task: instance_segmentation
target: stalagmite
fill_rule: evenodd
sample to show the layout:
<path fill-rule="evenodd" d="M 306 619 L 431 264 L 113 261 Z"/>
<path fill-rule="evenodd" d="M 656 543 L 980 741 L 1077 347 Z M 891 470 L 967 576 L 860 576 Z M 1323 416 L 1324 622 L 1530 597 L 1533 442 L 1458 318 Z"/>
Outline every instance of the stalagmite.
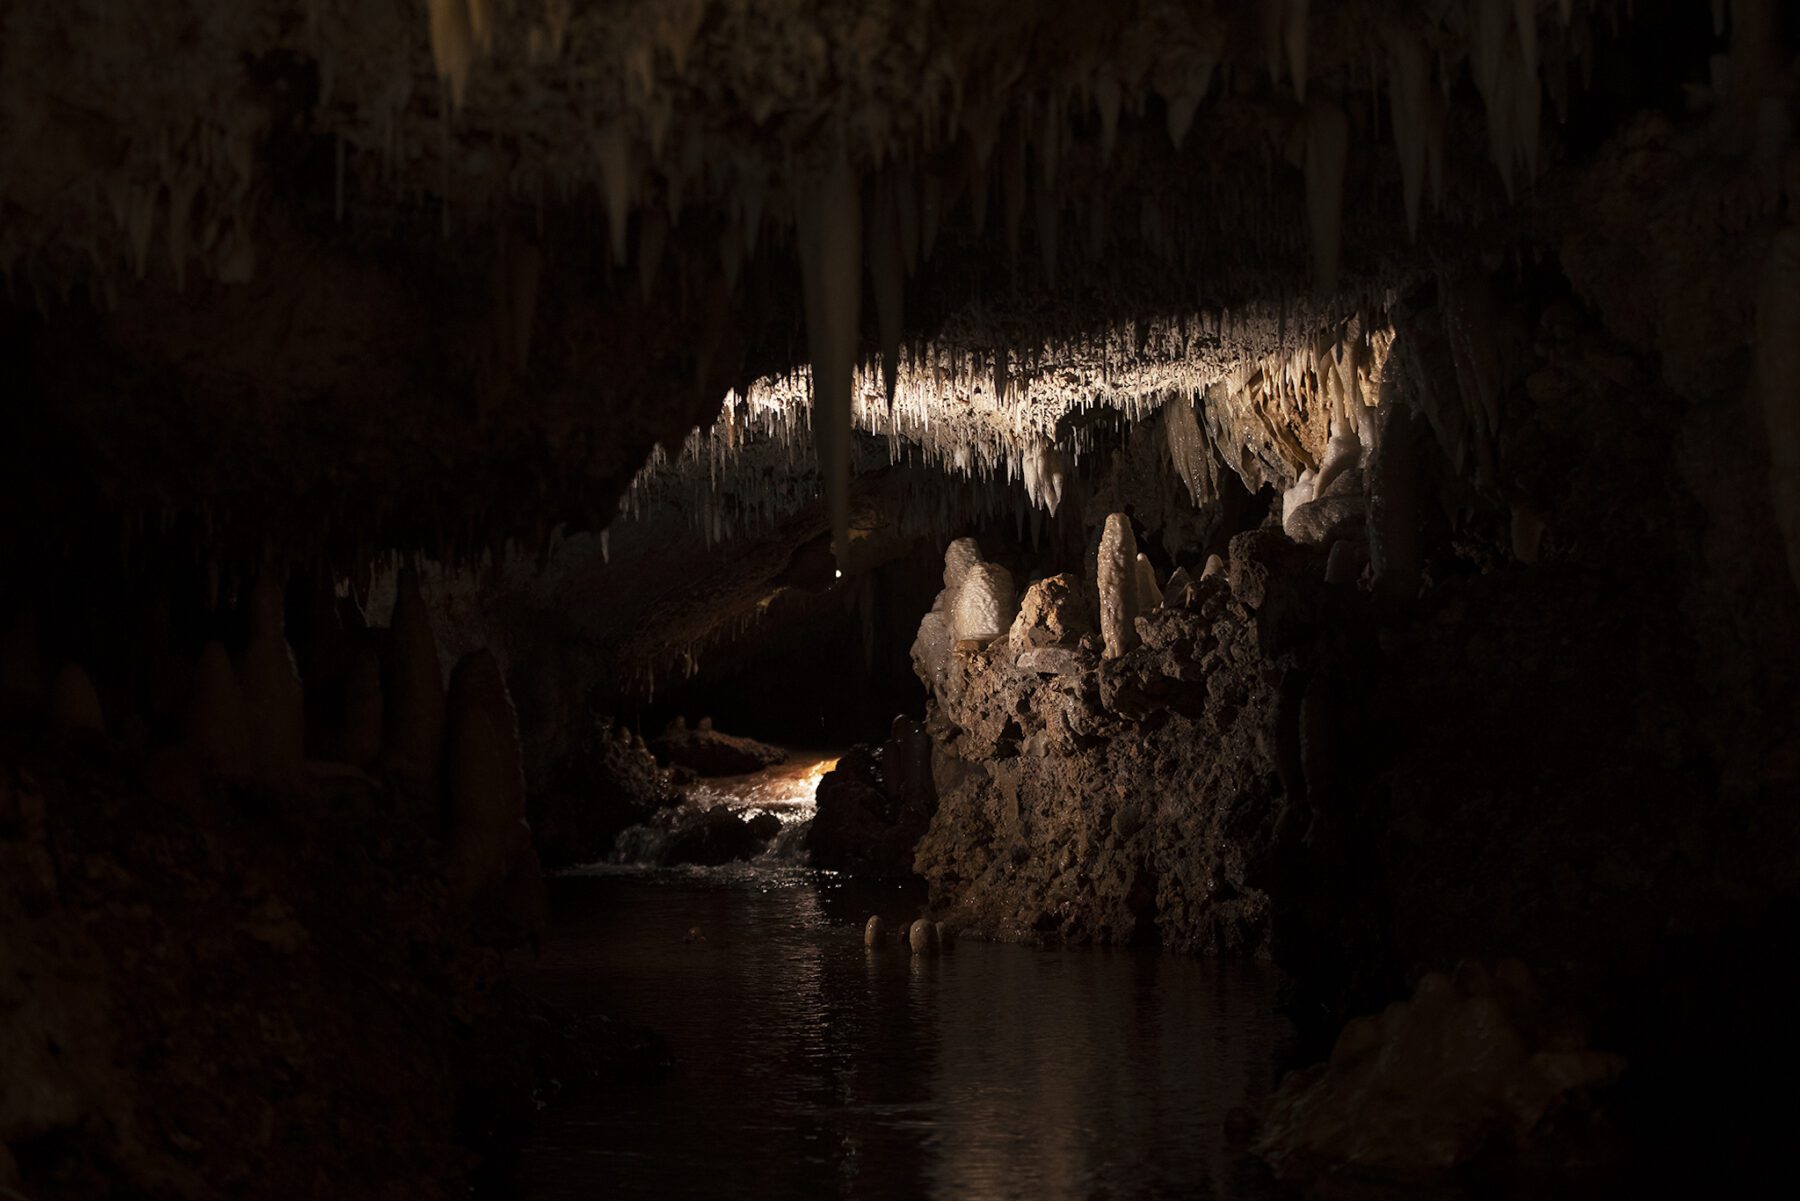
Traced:
<path fill-rule="evenodd" d="M 1371 490 L 1370 557 L 1377 590 L 1392 600 L 1409 600 L 1418 594 L 1421 567 L 1418 543 L 1418 483 L 1416 477 L 1416 448 L 1418 435 L 1410 411 L 1400 406 L 1387 407 L 1379 443 L 1380 451 L 1372 468 L 1373 484 Z"/>
<path fill-rule="evenodd" d="M 857 187 L 846 163 L 841 160 L 810 187 L 800 204 L 798 230 L 813 396 L 814 438 L 831 521 L 833 552 L 841 566 L 848 558 L 848 506 L 852 397 L 859 326 L 861 259 L 860 204 Z"/>
<path fill-rule="evenodd" d="M 1325 296 L 1335 291 L 1341 256 L 1343 193 L 1348 143 L 1348 121 L 1336 106 L 1320 105 L 1311 109 L 1307 122 L 1305 153 L 1306 200 L 1313 255 L 1313 279 L 1315 294 Z"/>
<path fill-rule="evenodd" d="M 250 596 L 250 636 L 236 668 L 244 706 L 246 739 L 251 771 L 266 779 L 278 781 L 292 779 L 304 762 L 304 695 L 298 671 L 284 633 L 284 600 L 280 586 L 266 576 L 256 583 Z"/>
<path fill-rule="evenodd" d="M 1789 569 L 1796 587 L 1800 589 L 1800 227 L 1790 226 L 1775 235 L 1764 263 L 1757 306 L 1753 385 L 1759 395 L 1769 449 L 1769 477 L 1776 521 L 1785 542 Z"/>
<path fill-rule="evenodd" d="M 51 687 L 49 701 L 49 724 L 53 736 L 65 739 L 80 733 L 105 733 L 105 722 L 99 698 L 89 675 L 79 666 L 70 662 L 60 669 Z"/>
<path fill-rule="evenodd" d="M 525 788 L 515 712 L 497 661 L 489 651 L 479 650 L 464 656 L 452 674 L 448 699 L 449 879 L 453 893 L 466 899 L 502 886 L 531 845 L 525 818 Z"/>
<path fill-rule="evenodd" d="M 1226 566 L 1224 559 L 1219 555 L 1215 553 L 1209 555 L 1205 562 L 1200 579 L 1205 580 L 1225 576 Z"/>
<path fill-rule="evenodd" d="M 936 924 L 922 917 L 911 924 L 909 931 L 908 941 L 913 954 L 923 956 L 935 956 L 940 951 L 940 941 Z"/>
<path fill-rule="evenodd" d="M 1163 594 L 1156 581 L 1155 569 L 1146 555 L 1141 552 L 1136 555 L 1135 576 L 1136 594 L 1140 611 L 1146 613 L 1161 607 L 1163 603 Z"/>
<path fill-rule="evenodd" d="M 1016 594 L 1010 572 L 999 564 L 980 562 L 971 567 L 957 592 L 953 614 L 954 635 L 957 642 L 972 641 L 986 643 L 1007 633 L 1017 612 Z"/>
<path fill-rule="evenodd" d="M 873 915 L 867 921 L 864 932 L 864 946 L 873 949 L 878 949 L 886 946 L 888 941 L 885 924 L 882 918 L 878 915 Z"/>
<path fill-rule="evenodd" d="M 975 538 L 963 537 L 952 541 L 946 549 L 943 581 L 945 589 L 953 593 L 961 588 L 971 569 L 981 561 L 979 545 Z"/>
<path fill-rule="evenodd" d="M 1294 518 L 1300 509 L 1314 500 L 1316 495 L 1316 474 L 1312 468 L 1305 468 L 1301 473 L 1296 483 L 1283 492 L 1282 505 L 1282 525 L 1291 538 L 1295 534 Z"/>
<path fill-rule="evenodd" d="M 344 686 L 343 713 L 343 738 L 340 752 L 345 762 L 364 768 L 370 766 L 381 753 L 383 738 L 384 707 L 380 659 L 372 647 L 365 645 L 356 650 Z"/>
<path fill-rule="evenodd" d="M 1137 547 L 1128 516 L 1113 512 L 1106 519 L 1097 556 L 1096 577 L 1100 601 L 1100 626 L 1104 644 L 1104 658 L 1114 660 L 1138 644 L 1135 621 L 1140 612 L 1137 596 Z"/>
<path fill-rule="evenodd" d="M 395 768 L 428 786 L 436 779 L 441 756 L 445 708 L 444 683 L 430 617 L 420 593 L 417 573 L 409 568 L 399 572 L 391 629 L 393 645 L 390 672 L 383 688 L 385 707 L 385 756 Z"/>
<path fill-rule="evenodd" d="M 243 696 L 228 655 L 221 643 L 211 640 L 202 649 L 195 670 L 183 726 L 184 743 L 211 770 L 225 776 L 243 775 L 247 770 L 248 755 Z"/>
<path fill-rule="evenodd" d="M 37 649 L 37 629 L 34 615 L 27 612 L 17 617 L 0 640 L 0 715 L 10 719 L 33 718 L 41 711 L 46 693 L 46 669 Z"/>
<path fill-rule="evenodd" d="M 1362 453 L 1362 445 L 1354 427 L 1342 418 L 1334 418 L 1331 424 L 1331 436 L 1314 485 L 1314 496 L 1325 496 L 1332 483 L 1342 474 L 1357 467 Z"/>

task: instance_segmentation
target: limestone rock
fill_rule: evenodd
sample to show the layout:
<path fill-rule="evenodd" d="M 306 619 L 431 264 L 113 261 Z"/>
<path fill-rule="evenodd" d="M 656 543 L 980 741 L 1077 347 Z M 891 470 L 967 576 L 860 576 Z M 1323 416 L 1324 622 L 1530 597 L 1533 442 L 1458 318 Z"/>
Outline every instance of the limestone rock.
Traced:
<path fill-rule="evenodd" d="M 957 593 L 953 615 L 953 629 L 957 642 L 974 641 L 984 644 L 1005 635 L 1012 624 L 1016 613 L 1015 591 L 1010 572 L 1000 565 L 983 561 L 970 566 Z"/>
<path fill-rule="evenodd" d="M 1096 575 L 1100 600 L 1100 628 L 1105 647 L 1104 658 L 1115 659 L 1136 645 L 1134 621 L 1140 611 L 1137 594 L 1137 547 L 1129 519 L 1123 513 L 1112 513 L 1106 519 L 1097 558 Z"/>
<path fill-rule="evenodd" d="M 1140 613 L 1151 611 L 1163 605 L 1163 594 L 1157 583 L 1155 569 L 1145 554 L 1139 552 L 1136 557 L 1136 587 Z"/>
<path fill-rule="evenodd" d="M 863 939 L 865 947 L 874 948 L 880 948 L 886 945 L 888 941 L 885 924 L 882 918 L 878 915 L 873 915 L 868 920 L 865 926 Z"/>
<path fill-rule="evenodd" d="M 450 820 L 449 875 L 453 893 L 466 899 L 493 892 L 510 876 L 519 857 L 530 848 L 530 833 L 525 818 L 525 790 L 515 712 L 497 661 L 490 652 L 481 649 L 464 656 L 453 673 L 448 698 L 448 781 Z"/>
<path fill-rule="evenodd" d="M 184 742 L 210 770 L 226 776 L 240 775 L 248 770 L 248 753 L 244 703 L 238 680 L 223 645 L 215 640 L 203 647 L 195 669 L 183 726 Z"/>
<path fill-rule="evenodd" d="M 937 925 L 929 920 L 921 918 L 913 922 L 909 930 L 908 941 L 913 954 L 928 957 L 937 955 L 940 949 L 940 943 Z"/>
<path fill-rule="evenodd" d="M 236 669 L 242 696 L 248 765 L 253 774 L 272 780 L 292 780 L 304 763 L 304 695 L 298 671 L 284 633 L 284 600 L 280 586 L 267 576 L 256 583 L 250 598 L 250 636 Z"/>
<path fill-rule="evenodd" d="M 1009 633 L 1009 642 L 1016 653 L 1039 647 L 1072 646 L 1078 643 L 1082 635 L 1094 632 L 1095 628 L 1090 608 L 1077 577 L 1069 572 L 1033 582 L 1026 590 Z"/>
<path fill-rule="evenodd" d="M 57 674 L 50 691 L 49 724 L 53 736 L 65 739 L 80 734 L 104 734 L 105 722 L 99 698 L 87 673 L 79 666 L 71 663 L 63 666 Z"/>
<path fill-rule="evenodd" d="M 385 755 L 394 767 L 428 786 L 437 778 L 443 745 L 446 700 L 443 677 L 430 615 L 420 593 L 417 573 L 410 568 L 400 571 L 391 626 L 393 644 L 391 666 L 383 689 L 385 705 Z"/>

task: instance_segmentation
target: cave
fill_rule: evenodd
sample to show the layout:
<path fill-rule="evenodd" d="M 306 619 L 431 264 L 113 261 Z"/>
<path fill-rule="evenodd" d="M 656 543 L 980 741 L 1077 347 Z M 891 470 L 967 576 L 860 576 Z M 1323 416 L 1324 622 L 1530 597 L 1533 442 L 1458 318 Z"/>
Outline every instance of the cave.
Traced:
<path fill-rule="evenodd" d="M 123 1198 L 1487 1198 L 1795 1195 L 1796 1035 L 1781 966 L 1800 938 L 1800 8 L 1777 0 L 268 0 L 6 0 L 0 34 L 0 1199 Z"/>

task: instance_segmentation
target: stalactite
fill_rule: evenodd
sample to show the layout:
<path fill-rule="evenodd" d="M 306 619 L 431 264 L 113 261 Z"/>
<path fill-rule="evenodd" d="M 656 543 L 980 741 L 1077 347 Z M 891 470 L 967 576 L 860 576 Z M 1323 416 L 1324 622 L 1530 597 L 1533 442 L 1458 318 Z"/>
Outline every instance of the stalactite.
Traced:
<path fill-rule="evenodd" d="M 1313 279 L 1315 294 L 1328 297 L 1335 291 L 1341 257 L 1343 194 L 1348 145 L 1348 121 L 1336 106 L 1320 105 L 1310 110 L 1307 122 L 1305 153 L 1306 200 L 1313 255 Z"/>
<path fill-rule="evenodd" d="M 861 264 L 860 198 L 848 165 L 841 160 L 814 183 L 802 201 L 798 218 L 809 351 L 812 366 L 814 434 L 831 522 L 833 550 L 840 564 L 847 561 L 849 534 L 848 506 L 852 388 L 854 381 L 859 323 Z"/>

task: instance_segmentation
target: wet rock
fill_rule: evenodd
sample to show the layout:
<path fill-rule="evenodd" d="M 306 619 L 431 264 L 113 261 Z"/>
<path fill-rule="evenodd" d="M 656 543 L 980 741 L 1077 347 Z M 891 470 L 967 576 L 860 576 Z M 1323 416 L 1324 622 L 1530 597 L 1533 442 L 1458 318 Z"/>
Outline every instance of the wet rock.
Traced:
<path fill-rule="evenodd" d="M 766 843 L 772 840 L 780 833 L 782 826 L 780 819 L 774 813 L 762 812 L 748 819 L 747 823 L 753 836 L 761 843 Z"/>
<path fill-rule="evenodd" d="M 717 866 L 754 857 L 763 845 L 749 822 L 723 808 L 714 808 L 695 814 L 680 822 L 672 829 L 655 857 L 659 866 L 695 865 L 700 866 Z"/>
<path fill-rule="evenodd" d="M 712 728 L 710 721 L 704 719 L 700 725 L 689 727 L 684 719 L 678 718 L 650 743 L 651 749 L 663 763 L 681 767 L 707 778 L 749 774 L 781 762 L 788 758 L 785 750 L 756 740 L 727 734 Z"/>
<path fill-rule="evenodd" d="M 880 747 L 853 746 L 820 781 L 816 795 L 816 813 L 802 840 L 810 861 L 816 867 L 878 877 L 912 876 L 914 847 L 928 825 L 935 806 L 935 788 L 929 768 L 929 740 L 917 722 L 897 720 L 895 735 Z"/>
<path fill-rule="evenodd" d="M 863 940 L 866 947 L 873 948 L 879 948 L 887 945 L 888 939 L 885 923 L 879 915 L 872 915 L 865 924 Z"/>
<path fill-rule="evenodd" d="M 646 746 L 625 728 L 603 717 L 590 724 L 588 736 L 578 744 L 555 776 L 551 787 L 529 798 L 529 817 L 538 854 L 547 868 L 605 860 L 622 830 L 652 821 L 658 814 L 678 806 L 683 798 L 674 772 L 659 766 Z"/>
<path fill-rule="evenodd" d="M 941 949 L 937 924 L 922 917 L 914 922 L 909 929 L 908 942 L 913 954 L 927 957 L 937 955 Z"/>

